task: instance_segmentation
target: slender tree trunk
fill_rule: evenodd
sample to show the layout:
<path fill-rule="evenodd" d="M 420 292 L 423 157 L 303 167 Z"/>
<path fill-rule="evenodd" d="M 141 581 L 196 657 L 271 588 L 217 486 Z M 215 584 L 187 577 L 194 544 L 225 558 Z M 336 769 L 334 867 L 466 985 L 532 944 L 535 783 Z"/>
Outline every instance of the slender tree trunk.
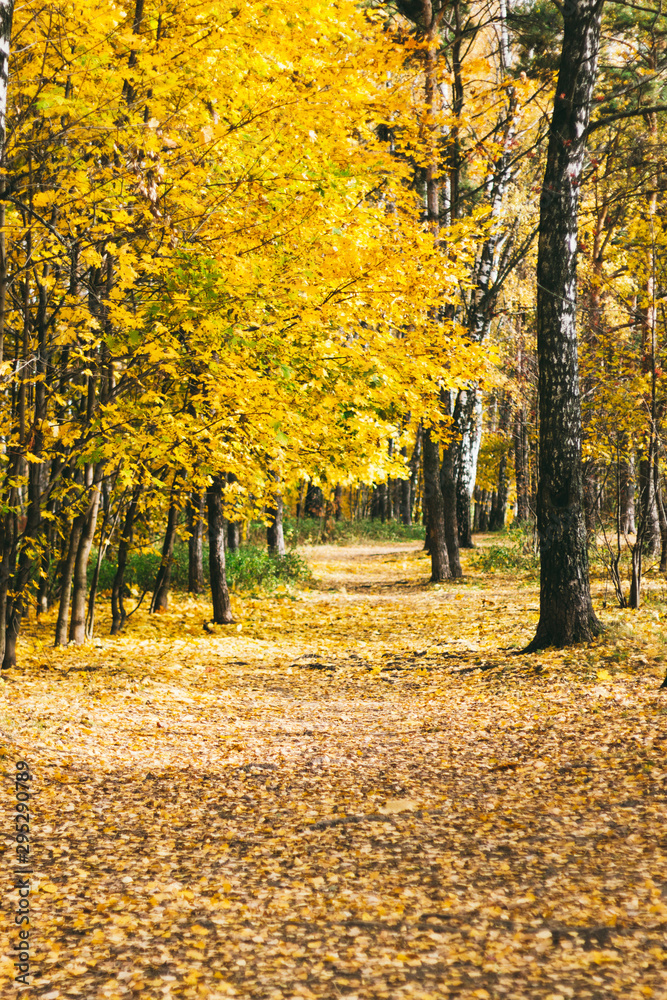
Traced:
<path fill-rule="evenodd" d="M 187 527 L 189 535 L 188 544 L 188 592 L 197 595 L 203 592 L 204 586 L 203 559 L 203 514 L 204 500 L 202 495 L 192 491 L 189 496 L 187 508 Z"/>
<path fill-rule="evenodd" d="M 537 515 L 541 560 L 540 615 L 536 635 L 526 651 L 590 640 L 602 630 L 593 610 L 590 592 L 581 467 L 581 416 L 577 348 L 576 311 L 578 219 L 578 204 L 586 138 L 599 49 L 602 0 L 571 0 L 564 8 L 564 35 L 541 199 L 537 273 L 537 333 L 539 380 L 540 440 Z"/>
<path fill-rule="evenodd" d="M 439 444 L 432 439 L 431 430 L 424 430 L 423 439 L 424 493 L 424 505 L 428 521 L 427 534 L 432 567 L 431 582 L 437 582 L 451 578 L 445 531 L 444 504 L 440 481 Z"/>
<path fill-rule="evenodd" d="M 619 460 L 620 502 L 621 530 L 624 535 L 634 534 L 636 530 L 634 492 L 635 494 L 634 462 L 632 456 L 628 459 Z"/>
<path fill-rule="evenodd" d="M 91 489 L 91 497 L 88 509 L 84 517 L 74 566 L 72 598 L 72 608 L 69 631 L 69 639 L 78 645 L 83 644 L 85 640 L 87 573 L 88 563 L 94 537 L 100 501 L 100 482 L 94 480 Z"/>
<path fill-rule="evenodd" d="M 126 513 L 121 536 L 119 541 L 117 567 L 112 586 L 112 619 L 111 634 L 115 635 L 122 631 L 127 615 L 124 606 L 124 580 L 128 554 L 132 544 L 133 530 L 140 496 L 142 489 L 138 484 L 134 489 Z"/>
<path fill-rule="evenodd" d="M 644 552 L 650 558 L 655 558 L 660 551 L 661 542 L 660 525 L 657 503 L 653 470 L 651 461 L 647 458 L 642 458 L 639 464 L 639 489 L 642 512 L 642 518 L 644 525 Z"/>
<path fill-rule="evenodd" d="M 71 592 L 76 558 L 86 514 L 79 514 L 73 519 L 70 529 L 66 556 L 61 565 L 60 578 L 59 612 L 56 625 L 55 640 L 55 646 L 66 645 L 68 640 L 68 623 L 70 615 Z"/>
<path fill-rule="evenodd" d="M 172 496 L 169 508 L 167 526 L 163 543 L 161 563 L 156 576 L 153 596 L 150 609 L 151 613 L 167 611 L 173 558 L 173 553 L 176 535 L 178 514 L 178 510 L 175 497 L 175 486 L 172 486 Z"/>
<path fill-rule="evenodd" d="M 226 578 L 225 549 L 225 524 L 223 512 L 222 491 L 222 476 L 214 476 L 212 482 L 207 491 L 208 528 L 209 548 L 209 561 L 210 579 L 213 610 L 213 622 L 220 624 L 227 624 L 233 622 L 229 593 Z"/>
<path fill-rule="evenodd" d="M 240 545 L 240 531 L 241 525 L 237 522 L 227 521 L 227 550 L 230 552 L 238 552 Z"/>
<path fill-rule="evenodd" d="M 269 553 L 281 558 L 285 556 L 286 551 L 285 548 L 283 528 L 283 500 L 282 495 L 278 493 L 275 496 L 272 507 L 268 510 L 271 518 L 271 522 L 267 527 L 267 545 Z"/>
<path fill-rule="evenodd" d="M 528 458 L 526 444 L 526 408 L 522 405 L 517 408 L 515 416 L 514 431 L 514 447 L 517 502 L 517 522 L 523 523 L 529 520 L 529 481 Z"/>
<path fill-rule="evenodd" d="M 492 507 L 489 526 L 491 531 L 501 531 L 505 526 L 507 503 L 507 494 L 508 490 L 507 481 L 507 455 L 503 454 L 500 459 L 498 475 L 498 488 L 495 494 L 495 502 Z"/>
<path fill-rule="evenodd" d="M 482 415 L 480 393 L 474 387 L 464 390 L 460 390 L 457 397 L 453 415 L 455 434 L 458 442 L 454 444 L 455 452 L 457 515 L 459 538 L 460 548 L 473 548 L 472 532 L 471 501 L 474 490 L 482 427 Z"/>
<path fill-rule="evenodd" d="M 450 574 L 452 578 L 462 578 L 462 570 L 460 561 L 458 524 L 457 519 L 457 487 L 455 475 L 455 454 L 456 446 L 454 442 L 450 442 L 443 450 L 443 454 L 440 475 L 440 482 L 443 499 L 443 512 L 445 536 Z"/>

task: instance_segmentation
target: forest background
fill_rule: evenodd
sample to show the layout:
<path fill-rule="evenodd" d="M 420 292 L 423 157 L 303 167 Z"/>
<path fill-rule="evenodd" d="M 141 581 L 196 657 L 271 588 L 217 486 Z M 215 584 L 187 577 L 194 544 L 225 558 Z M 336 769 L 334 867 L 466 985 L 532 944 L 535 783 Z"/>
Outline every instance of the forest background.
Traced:
<path fill-rule="evenodd" d="M 555 88 L 565 22 L 592 5 L 412 2 L 353 4 L 135 3 L 3 4 L 2 191 L 0 226 L 0 365 L 2 418 L 0 620 L 4 667 L 14 666 L 21 622 L 33 605 L 41 616 L 53 608 L 56 645 L 92 637 L 99 593 L 110 596 L 112 633 L 126 626 L 128 598 L 152 593 L 151 612 L 165 610 L 175 562 L 187 544 L 187 588 L 197 595 L 210 585 L 215 624 L 233 621 L 226 575 L 229 554 L 251 575 L 285 579 L 307 571 L 285 548 L 283 514 L 330 538 L 342 520 L 424 522 L 434 582 L 461 576 L 459 549 L 472 546 L 472 532 L 527 524 L 520 541 L 528 556 L 538 500 L 539 439 L 536 298 L 540 201 Z M 667 524 L 661 476 L 665 286 L 663 97 L 667 19 L 656 9 L 610 3 L 605 9 L 586 149 L 575 182 L 579 216 L 577 291 L 583 421 L 581 473 L 587 537 L 599 540 L 618 603 L 639 606 L 644 556 L 667 568 Z M 266 525 L 269 559 L 249 545 L 252 522 Z M 630 562 L 631 587 L 627 595 L 622 560 Z"/>

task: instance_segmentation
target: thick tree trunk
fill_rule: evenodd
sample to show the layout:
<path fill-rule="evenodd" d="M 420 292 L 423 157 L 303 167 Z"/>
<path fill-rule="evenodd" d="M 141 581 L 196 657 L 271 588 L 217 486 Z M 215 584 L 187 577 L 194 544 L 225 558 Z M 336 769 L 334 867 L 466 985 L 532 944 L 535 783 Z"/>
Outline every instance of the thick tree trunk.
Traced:
<path fill-rule="evenodd" d="M 167 526 L 163 543 L 161 563 L 156 576 L 153 596 L 150 609 L 151 613 L 167 611 L 173 558 L 173 552 L 176 535 L 178 511 L 174 495 L 174 490 L 172 486 L 172 497 L 169 508 Z"/>
<path fill-rule="evenodd" d="M 283 499 L 281 494 L 276 494 L 273 503 L 268 512 L 272 522 L 267 527 L 267 545 L 269 553 L 282 558 L 286 554 L 283 529 Z"/>
<path fill-rule="evenodd" d="M 208 531 L 209 547 L 209 562 L 210 580 L 213 610 L 213 622 L 220 624 L 233 623 L 230 600 L 226 577 L 225 548 L 225 521 L 223 513 L 222 488 L 222 476 L 215 476 L 207 491 Z"/>
<path fill-rule="evenodd" d="M 192 491 L 189 496 L 187 508 L 187 529 L 189 534 L 188 545 L 188 592 L 197 595 L 203 592 L 204 586 L 203 557 L 203 514 L 204 500 L 202 495 Z"/>
<path fill-rule="evenodd" d="M 433 440 L 430 429 L 423 432 L 424 506 L 427 516 L 427 535 L 432 568 L 431 581 L 436 582 L 451 578 L 445 531 L 444 504 L 440 481 L 439 445 Z"/>
<path fill-rule="evenodd" d="M 541 560 L 540 615 L 536 635 L 526 651 L 590 640 L 602 630 L 593 610 L 590 591 L 581 466 L 581 414 L 578 366 L 576 316 L 578 204 L 586 138 L 599 49 L 602 0 L 571 0 L 564 8 L 564 35 L 541 199 L 537 273 L 537 337 L 539 376 L 540 439 L 537 515 Z"/>
<path fill-rule="evenodd" d="M 124 580 L 127 563 L 127 559 L 132 542 L 134 525 L 142 486 L 135 486 L 126 513 L 118 548 L 117 568 L 113 580 L 111 601 L 112 607 L 112 624 L 110 634 L 114 635 L 121 632 L 127 615 L 124 606 Z"/>
<path fill-rule="evenodd" d="M 99 481 L 93 481 L 89 506 L 84 518 L 79 543 L 77 547 L 73 578 L 72 608 L 69 631 L 69 640 L 79 645 L 85 642 L 87 575 L 87 568 L 94 537 L 100 501 L 101 490 Z"/>

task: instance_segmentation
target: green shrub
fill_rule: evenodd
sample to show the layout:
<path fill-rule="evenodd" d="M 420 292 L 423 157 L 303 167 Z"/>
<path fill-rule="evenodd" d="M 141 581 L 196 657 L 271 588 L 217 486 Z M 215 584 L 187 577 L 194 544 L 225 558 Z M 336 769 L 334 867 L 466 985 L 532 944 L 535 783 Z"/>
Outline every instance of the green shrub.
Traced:
<path fill-rule="evenodd" d="M 539 559 L 534 550 L 532 527 L 521 526 L 516 528 L 510 528 L 507 532 L 502 534 L 503 542 L 479 549 L 471 558 L 471 563 L 474 568 L 484 572 L 497 572 L 508 573 L 517 571 L 534 574 L 539 570 Z"/>
<path fill-rule="evenodd" d="M 251 545 L 244 545 L 235 553 L 227 553 L 227 578 L 229 586 L 243 590 L 259 588 L 266 590 L 271 590 L 283 583 L 307 582 L 312 576 L 304 559 L 292 550 L 283 559 L 269 555 L 266 549 Z M 125 573 L 125 584 L 128 589 L 152 590 L 161 559 L 160 551 L 149 550 L 142 552 L 130 552 Z M 187 591 L 188 581 L 188 543 L 180 542 L 174 546 L 171 579 L 171 588 L 176 591 Z M 100 568 L 99 591 L 111 591 L 117 566 L 115 561 L 103 559 Z M 208 546 L 204 545 L 203 556 L 205 586 L 209 586 Z M 90 561 L 88 573 L 91 582 L 97 555 L 94 551 Z"/>

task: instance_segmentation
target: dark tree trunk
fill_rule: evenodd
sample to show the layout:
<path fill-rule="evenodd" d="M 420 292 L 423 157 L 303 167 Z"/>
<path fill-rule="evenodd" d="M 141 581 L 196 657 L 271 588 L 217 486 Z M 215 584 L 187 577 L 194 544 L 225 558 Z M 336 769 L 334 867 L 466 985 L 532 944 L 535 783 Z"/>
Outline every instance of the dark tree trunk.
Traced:
<path fill-rule="evenodd" d="M 68 640 L 68 624 L 70 608 L 71 591 L 75 562 L 86 514 L 80 514 L 75 517 L 72 523 L 69 534 L 67 553 L 61 565 L 60 580 L 59 612 L 56 625 L 55 640 L 55 646 L 66 645 Z"/>
<path fill-rule="evenodd" d="M 230 600 L 226 577 L 225 548 L 225 521 L 223 512 L 222 489 L 222 476 L 215 476 L 207 491 L 208 531 L 209 547 L 209 562 L 210 580 L 213 610 L 213 621 L 218 624 L 228 624 L 233 622 Z"/>
<path fill-rule="evenodd" d="M 320 517 L 324 509 L 324 496 L 321 488 L 309 482 L 307 488 L 304 509 L 305 517 Z"/>
<path fill-rule="evenodd" d="M 643 549 L 645 554 L 651 558 L 655 558 L 660 551 L 661 545 L 660 525 L 652 463 L 647 457 L 639 462 L 639 488 L 641 508 L 641 515 L 644 527 L 643 534 Z"/>
<path fill-rule="evenodd" d="M 489 531 L 489 513 L 491 502 L 491 493 L 487 490 L 482 490 L 481 493 L 479 522 L 479 532 L 482 533 Z"/>
<path fill-rule="evenodd" d="M 524 406 L 519 406 L 516 411 L 514 427 L 514 441 L 515 471 L 517 502 L 517 520 L 520 524 L 529 520 L 529 480 L 528 457 L 526 434 L 526 411 Z"/>
<path fill-rule="evenodd" d="M 339 483 L 335 488 L 334 495 L 334 517 L 337 522 L 342 518 L 342 509 L 343 491 L 342 487 Z"/>
<path fill-rule="evenodd" d="M 462 578 L 459 547 L 459 537 L 457 513 L 457 487 L 455 475 L 455 443 L 451 442 L 448 446 L 443 448 L 443 455 L 440 476 L 440 481 L 443 498 L 443 511 L 446 543 L 450 574 L 452 578 Z"/>
<path fill-rule="evenodd" d="M 423 432 L 424 506 L 427 515 L 427 535 L 432 568 L 431 581 L 436 582 L 451 578 L 445 531 L 444 504 L 440 481 L 439 445 L 433 440 L 430 429 Z"/>
<path fill-rule="evenodd" d="M 187 529 L 189 534 L 188 545 L 188 592 L 197 595 L 203 592 L 204 586 L 203 557 L 203 510 L 204 504 L 203 495 L 191 491 L 188 501 L 187 510 Z"/>
<path fill-rule="evenodd" d="M 237 522 L 227 521 L 227 551 L 232 552 L 238 552 L 240 545 L 240 531 L 241 525 Z"/>
<path fill-rule="evenodd" d="M 586 529 L 589 535 L 594 535 L 599 518 L 599 501 L 597 475 L 597 470 L 595 461 L 590 459 L 582 463 L 582 473 L 584 504 L 584 513 Z"/>
<path fill-rule="evenodd" d="M 100 483 L 93 481 L 90 503 L 84 519 L 77 549 L 73 577 L 72 607 L 69 631 L 69 640 L 78 645 L 84 644 L 86 636 L 86 612 L 87 568 L 95 532 L 100 501 Z"/>
<path fill-rule="evenodd" d="M 491 531 L 501 531 L 505 526 L 508 488 L 507 483 L 507 457 L 504 453 L 500 459 L 498 475 L 498 488 L 494 495 L 494 499 L 490 516 L 489 527 Z"/>
<path fill-rule="evenodd" d="M 153 596 L 150 609 L 151 613 L 167 611 L 173 558 L 173 552 L 177 528 L 178 510 L 174 495 L 174 487 L 172 487 L 172 497 L 169 508 L 167 526 L 163 545 L 161 562 L 156 577 Z"/>
<path fill-rule="evenodd" d="M 602 630 L 593 609 L 590 591 L 581 466 L 581 414 L 578 367 L 576 317 L 578 204 L 586 138 L 599 49 L 602 0 L 571 0 L 564 8 L 564 29 L 562 49 L 541 199 L 537 271 L 537 339 L 539 374 L 539 411 L 540 433 L 537 517 L 541 559 L 540 614 L 536 635 L 526 652 L 553 646 L 561 647 L 591 639 Z"/>
<path fill-rule="evenodd" d="M 122 630 L 127 614 L 124 607 L 124 580 L 128 554 L 132 543 L 134 523 L 141 491 L 141 486 L 135 486 L 126 513 L 118 548 L 117 567 L 113 582 L 111 599 L 112 609 L 112 623 L 110 634 L 115 635 Z"/>
<path fill-rule="evenodd" d="M 276 494 L 273 503 L 268 512 L 272 522 L 267 527 L 267 546 L 270 554 L 283 558 L 286 552 L 285 548 L 283 528 L 283 499 L 281 494 Z"/>

